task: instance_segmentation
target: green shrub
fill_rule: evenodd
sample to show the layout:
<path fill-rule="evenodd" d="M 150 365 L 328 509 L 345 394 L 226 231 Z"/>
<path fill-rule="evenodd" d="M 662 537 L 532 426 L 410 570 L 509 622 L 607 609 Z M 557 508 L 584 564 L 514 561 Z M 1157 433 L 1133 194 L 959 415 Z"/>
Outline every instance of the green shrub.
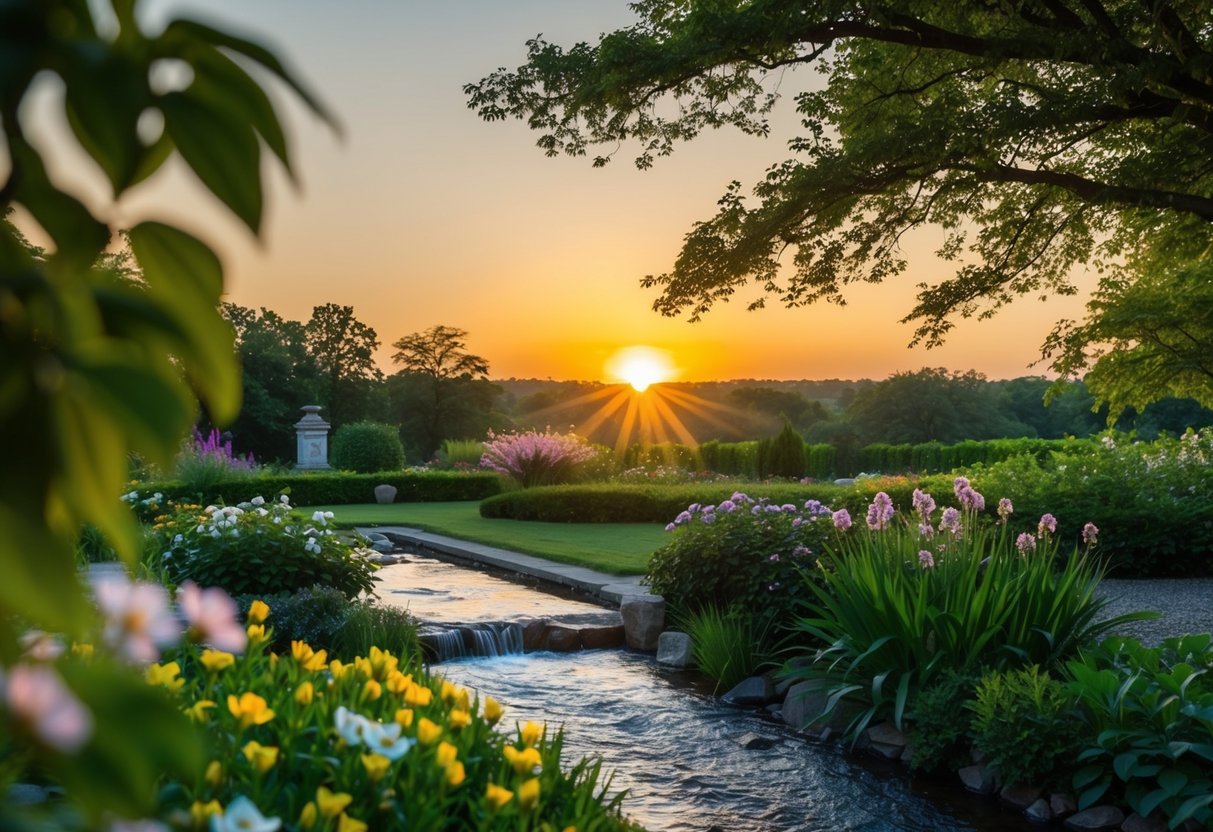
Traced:
<path fill-rule="evenodd" d="M 753 675 L 759 665 L 767 628 L 738 608 L 723 612 L 715 606 L 704 606 L 681 617 L 677 622 L 692 638 L 694 662 L 701 671 L 716 682 L 716 691 L 729 690 L 745 679 Z"/>
<path fill-rule="evenodd" d="M 416 623 L 404 609 L 361 600 L 353 602 L 348 608 L 345 619 L 329 643 L 337 656 L 344 657 L 367 655 L 373 646 L 388 650 L 415 663 L 419 660 L 420 652 Z"/>
<path fill-rule="evenodd" d="M 270 607 L 271 613 L 267 623 L 272 629 L 273 640 L 270 646 L 275 652 L 289 653 L 292 640 L 323 646 L 332 645 L 348 614 L 352 603 L 342 592 L 327 586 L 313 586 L 288 592 L 236 595 L 235 599 L 241 615 L 246 617 L 251 604 L 256 600 L 262 600 Z"/>
<path fill-rule="evenodd" d="M 806 466 L 806 452 L 804 440 L 786 419 L 781 430 L 775 437 L 760 441 L 758 451 L 758 466 L 760 478 L 778 477 L 798 479 L 804 475 Z"/>
<path fill-rule="evenodd" d="M 1190 818 L 1207 827 L 1213 819 L 1213 637 L 1205 634 L 1168 639 L 1158 648 L 1146 648 L 1133 639 L 1110 638 L 1067 666 L 1073 679 L 1068 688 L 1079 704 L 1089 743 L 1078 757 L 1085 764 L 1072 779 L 1082 809 L 1101 801 L 1114 788 L 1136 812 L 1146 817 L 1158 812 L 1174 829 Z"/>
<path fill-rule="evenodd" d="M 397 429 L 390 425 L 365 421 L 344 425 L 334 433 L 331 451 L 331 464 L 336 468 L 363 473 L 400 470 L 404 464 L 404 451 Z"/>
<path fill-rule="evenodd" d="M 1167 438 L 1148 443 L 1134 443 L 1123 437 L 1104 436 L 1103 442 L 1070 443 L 1065 451 L 1052 454 L 1044 463 L 1023 456 L 971 472 L 971 476 L 984 490 L 1005 494 L 1013 500 L 1018 512 L 1031 516 L 1050 511 L 1058 517 L 1061 538 L 1077 542 L 1085 522 L 1093 522 L 1100 530 L 1100 554 L 1108 562 L 1111 575 L 1140 577 L 1213 575 L 1213 429 L 1179 439 Z"/>
<path fill-rule="evenodd" d="M 719 609 L 742 608 L 764 622 L 787 622 L 807 592 L 800 577 L 801 568 L 811 565 L 829 531 L 829 511 L 816 502 L 803 507 L 789 503 L 781 506 L 737 492 L 716 505 L 693 504 L 681 512 L 667 528 L 672 538 L 651 556 L 646 581 L 654 593 L 662 595 L 677 614 L 687 615 L 710 608 Z"/>
<path fill-rule="evenodd" d="M 704 466 L 698 448 L 678 443 L 664 442 L 648 444 L 633 444 L 626 449 L 620 462 L 624 469 L 661 466 L 697 470 Z"/>
<path fill-rule="evenodd" d="M 911 722 L 910 741 L 913 751 L 910 767 L 928 772 L 943 768 L 955 769 L 968 764 L 973 715 L 967 706 L 973 699 L 978 679 L 976 674 L 965 674 L 949 669 L 941 673 L 938 680 L 920 690 L 909 705 Z"/>
<path fill-rule="evenodd" d="M 260 497 L 232 506 L 182 509 L 160 530 L 165 570 L 174 584 L 191 580 L 204 587 L 220 587 L 232 594 L 272 594 L 320 585 L 332 587 L 350 598 L 372 590 L 374 565 L 352 553 L 352 547 L 327 527 L 333 513 L 315 512 L 310 519 L 292 510 L 285 496 L 269 503 Z"/>
<path fill-rule="evenodd" d="M 479 440 L 458 440 L 448 439 L 443 441 L 442 445 L 438 453 L 438 458 L 441 465 L 446 468 L 457 467 L 463 467 L 478 468 L 484 452 L 484 443 Z"/>
<path fill-rule="evenodd" d="M 375 485 L 388 484 L 397 488 L 396 502 L 439 502 L 480 500 L 501 492 L 501 480 L 496 474 L 485 472 L 463 472 L 410 469 L 405 471 L 362 474 L 343 472 L 322 472 L 279 474 L 262 473 L 252 478 L 222 481 L 210 491 L 200 493 L 177 481 L 154 482 L 145 484 L 133 494 L 132 504 L 142 503 L 139 494 L 160 492 L 162 501 L 235 504 L 253 493 L 268 495 L 288 493 L 296 505 L 331 505 L 373 503 Z M 140 508 L 140 516 L 147 516 L 147 510 Z"/>
<path fill-rule="evenodd" d="M 973 746 L 984 755 L 984 761 L 1002 776 L 1004 782 L 1050 788 L 1069 785 L 1065 782 L 1083 746 L 1085 727 L 1076 717 L 1076 697 L 1047 673 L 1033 665 L 1023 669 L 987 673 L 978 684 L 973 705 Z"/>

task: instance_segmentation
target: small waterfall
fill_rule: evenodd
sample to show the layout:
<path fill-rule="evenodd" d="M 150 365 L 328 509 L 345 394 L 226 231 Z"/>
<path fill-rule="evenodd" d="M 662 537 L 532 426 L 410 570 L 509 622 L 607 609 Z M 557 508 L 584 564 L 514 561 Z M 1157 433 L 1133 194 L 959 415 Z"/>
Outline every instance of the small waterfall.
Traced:
<path fill-rule="evenodd" d="M 493 657 L 523 653 L 523 629 L 519 623 L 491 623 L 457 626 L 453 628 L 442 628 L 430 625 L 423 627 L 419 633 L 419 638 L 428 660 L 434 663 L 475 656 Z"/>

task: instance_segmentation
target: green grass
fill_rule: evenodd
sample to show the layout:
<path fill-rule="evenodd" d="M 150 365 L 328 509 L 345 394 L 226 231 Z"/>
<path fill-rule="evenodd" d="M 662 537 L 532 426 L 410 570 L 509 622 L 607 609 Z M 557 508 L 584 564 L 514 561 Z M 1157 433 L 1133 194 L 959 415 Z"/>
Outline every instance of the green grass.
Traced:
<path fill-rule="evenodd" d="M 452 537 L 543 557 L 559 562 L 580 565 L 617 575 L 640 574 L 646 570 L 649 557 L 666 539 L 662 524 L 652 523 L 621 523 L 569 524 L 481 518 L 476 500 L 467 502 L 370 504 L 305 507 L 300 510 L 308 517 L 315 510 L 334 511 L 334 523 L 340 526 L 409 526 Z"/>

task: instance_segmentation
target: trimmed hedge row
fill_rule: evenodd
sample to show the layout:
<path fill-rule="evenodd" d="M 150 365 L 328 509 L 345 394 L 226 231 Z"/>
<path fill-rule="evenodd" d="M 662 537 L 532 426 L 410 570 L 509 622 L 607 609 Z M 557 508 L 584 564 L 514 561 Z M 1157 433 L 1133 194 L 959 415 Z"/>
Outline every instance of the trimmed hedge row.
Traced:
<path fill-rule="evenodd" d="M 772 503 L 802 505 L 806 500 L 815 499 L 835 509 L 846 508 L 857 517 L 863 514 L 877 492 L 885 490 L 899 507 L 909 507 L 913 489 L 920 486 L 940 494 L 951 494 L 951 477 L 937 476 L 916 479 L 888 477 L 865 479 L 853 485 L 778 483 L 708 483 L 667 486 L 610 484 L 551 486 L 502 493 L 486 499 L 480 505 L 481 516 L 488 518 L 551 522 L 606 523 L 623 522 L 645 522 L 668 523 L 692 503 L 717 504 L 729 498 L 735 491 L 742 491 L 755 498 L 766 497 Z"/>
<path fill-rule="evenodd" d="M 481 500 L 501 492 L 501 479 L 494 473 L 469 473 L 445 471 L 395 471 L 369 474 L 357 474 L 345 472 L 325 472 L 267 475 L 234 478 L 217 483 L 208 493 L 200 494 L 196 487 L 177 481 L 146 482 L 139 485 L 139 491 L 162 492 L 166 498 L 178 501 L 193 500 L 203 503 L 217 503 L 234 504 L 259 495 L 269 499 L 288 488 L 293 505 L 336 505 L 370 503 L 375 501 L 374 488 L 382 483 L 397 487 L 396 502 L 437 502 Z"/>

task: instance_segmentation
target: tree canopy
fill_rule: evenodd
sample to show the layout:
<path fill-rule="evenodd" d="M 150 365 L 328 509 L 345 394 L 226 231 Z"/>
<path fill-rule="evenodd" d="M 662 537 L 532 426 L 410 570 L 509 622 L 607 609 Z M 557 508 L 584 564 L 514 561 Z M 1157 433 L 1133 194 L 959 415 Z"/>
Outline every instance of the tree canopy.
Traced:
<path fill-rule="evenodd" d="M 541 133 L 538 145 L 549 154 L 586 155 L 593 148 L 608 148 L 593 159 L 600 166 L 629 141 L 640 144 L 636 164 L 643 169 L 708 128 L 728 126 L 765 136 L 787 70 L 811 65 L 823 77 L 794 98 L 805 131 L 789 143 L 791 158 L 773 165 L 749 199 L 734 181 L 719 201 L 717 214 L 692 228 L 671 271 L 643 279 L 660 293 L 653 307 L 667 316 L 688 312 L 692 321 L 752 283 L 762 289 L 752 308 L 772 294 L 791 307 L 821 300 L 844 303 L 847 283 L 884 281 L 908 268 L 899 242 L 916 227 L 935 226 L 947 234 L 939 255 L 957 263 L 952 276 L 921 286 L 917 303 L 904 320 L 917 325 L 914 340 L 938 345 L 960 317 L 987 316 L 1021 294 L 1075 293 L 1072 275 L 1077 266 L 1105 267 L 1112 282 L 1139 277 L 1125 255 L 1147 249 L 1163 260 L 1213 257 L 1213 7 L 1201 0 L 1033 0 L 1007 4 L 846 0 L 717 2 L 646 0 L 633 4 L 638 23 L 566 49 L 537 37 L 528 42 L 528 62 L 512 72 L 504 69 L 465 87 L 469 105 L 487 120 L 519 118 Z"/>

